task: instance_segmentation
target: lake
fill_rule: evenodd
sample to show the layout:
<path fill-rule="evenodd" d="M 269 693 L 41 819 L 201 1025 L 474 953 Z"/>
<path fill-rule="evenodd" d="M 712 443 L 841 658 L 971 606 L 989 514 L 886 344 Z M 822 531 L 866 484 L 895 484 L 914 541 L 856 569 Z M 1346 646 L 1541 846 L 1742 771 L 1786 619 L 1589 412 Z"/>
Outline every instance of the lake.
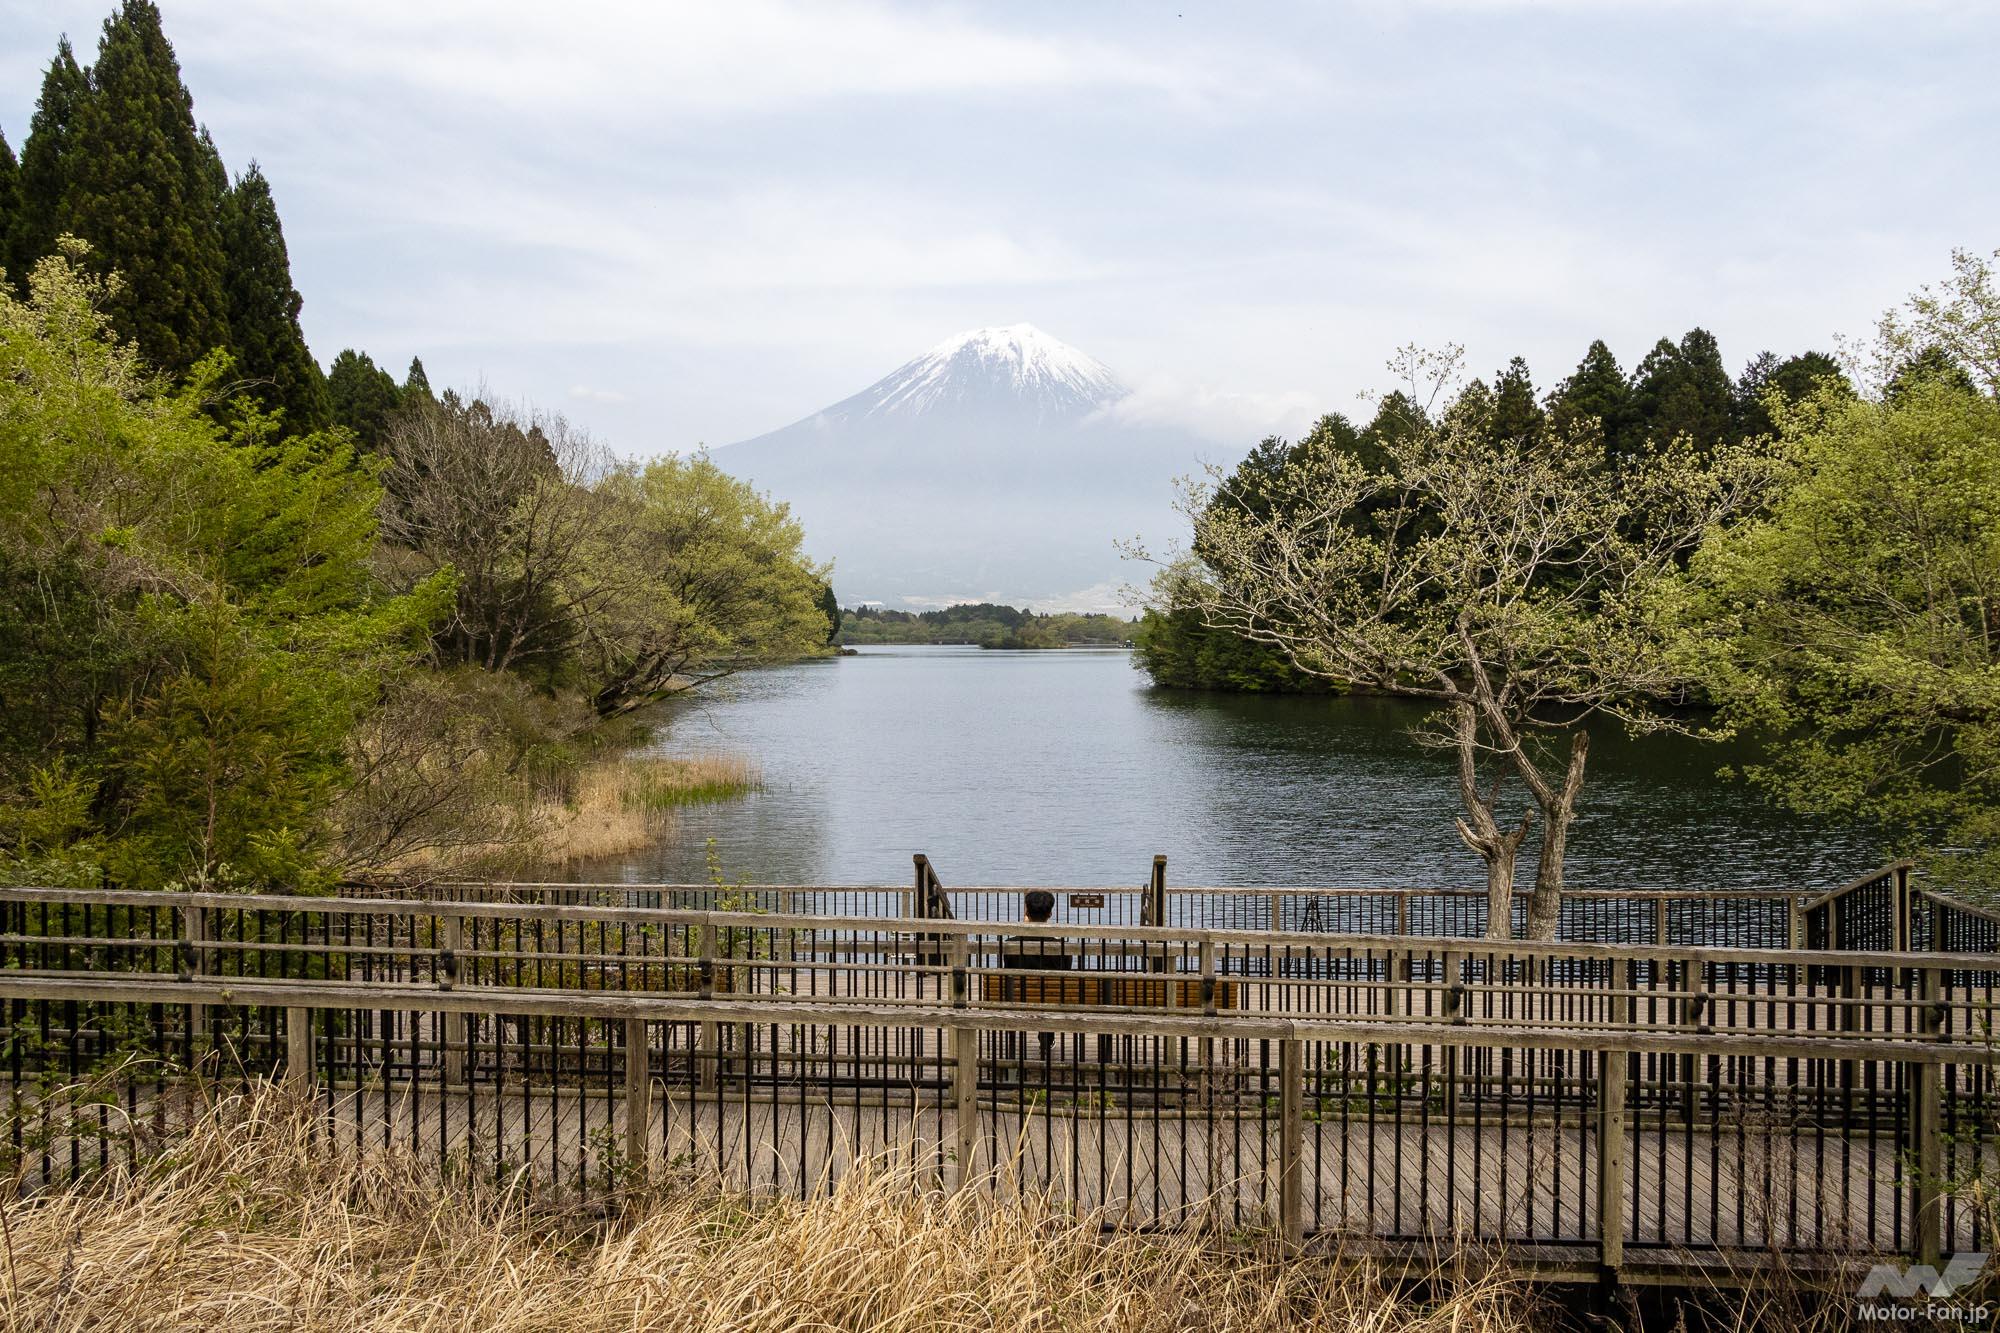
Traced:
<path fill-rule="evenodd" d="M 1124 650 L 1009 652 L 950 647 L 867 647 L 855 656 L 748 672 L 660 710 L 654 748 L 664 754 L 719 752 L 744 755 L 762 767 L 763 791 L 734 801 L 683 810 L 670 843 L 586 872 L 587 878 L 675 882 L 706 880 L 704 841 L 714 838 L 728 877 L 758 883 L 907 883 L 912 852 L 928 853 L 946 884 L 1129 885 L 1144 881 L 1155 853 L 1168 855 L 1170 883 L 1222 885 L 1479 886 L 1481 865 L 1456 839 L 1450 756 L 1420 748 L 1408 735 L 1422 709 L 1386 699 L 1194 694 L 1153 689 Z M 1577 888 L 1829 886 L 1881 860 L 1865 832 L 1800 819 L 1768 808 L 1747 786 L 1718 779 L 1717 769 L 1744 756 L 1682 737 L 1627 738 L 1613 725 L 1594 735 L 1592 770 L 1569 848 L 1568 881 Z M 1522 860 L 1523 883 L 1532 876 L 1532 834 Z"/>

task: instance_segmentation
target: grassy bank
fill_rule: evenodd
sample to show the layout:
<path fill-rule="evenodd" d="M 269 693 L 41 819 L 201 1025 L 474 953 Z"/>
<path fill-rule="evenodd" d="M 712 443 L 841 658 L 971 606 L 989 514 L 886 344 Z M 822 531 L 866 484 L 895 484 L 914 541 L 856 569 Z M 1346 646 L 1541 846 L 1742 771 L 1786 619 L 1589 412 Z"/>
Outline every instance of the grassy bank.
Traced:
<path fill-rule="evenodd" d="M 137 1175 L 5 1205 L 4 1310 L 8 1328 L 41 1330 L 214 1328 L 456 1330 L 946 1328 L 1170 1330 L 1318 1328 L 1473 1333 L 1534 1325 L 1537 1306 L 1524 1290 L 1497 1279 L 1468 1279 L 1449 1296 L 1422 1303 L 1400 1296 L 1361 1267 L 1324 1261 L 1283 1263 L 1273 1251 L 1226 1247 L 1185 1234 L 1103 1238 L 1097 1227 L 1048 1208 L 999 1206 L 916 1191 L 891 1176 L 856 1177 L 818 1203 L 756 1202 L 671 1185 L 626 1195 L 607 1210 L 539 1211 L 490 1181 L 445 1183 L 394 1153 L 336 1157 L 276 1095 L 224 1103 L 188 1142 Z"/>
<path fill-rule="evenodd" d="M 456 874 L 511 876 L 535 873 L 640 851 L 674 837 L 676 812 L 686 806 L 728 799 L 758 790 L 762 776 L 754 763 L 739 756 L 712 754 L 673 757 L 627 753 L 540 772 L 520 772 L 492 777 L 467 793 L 457 825 L 477 832 L 474 837 L 400 857 L 382 867 L 387 874 L 411 878 Z"/>
<path fill-rule="evenodd" d="M 592 763 L 579 771 L 569 798 L 536 800 L 529 818 L 537 860 L 559 866 L 640 851 L 672 836 L 677 808 L 727 799 L 754 791 L 762 784 L 756 765 L 738 756 L 706 755 L 676 758 L 630 755 Z"/>

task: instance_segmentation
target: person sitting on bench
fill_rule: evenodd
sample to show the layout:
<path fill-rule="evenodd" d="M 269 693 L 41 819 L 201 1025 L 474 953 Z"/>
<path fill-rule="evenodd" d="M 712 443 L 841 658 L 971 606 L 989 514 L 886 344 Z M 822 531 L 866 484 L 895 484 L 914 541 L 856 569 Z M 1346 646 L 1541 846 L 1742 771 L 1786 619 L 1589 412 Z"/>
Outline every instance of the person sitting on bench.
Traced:
<path fill-rule="evenodd" d="M 1019 937 L 1003 942 L 1000 959 L 1002 968 L 1044 971 L 1070 971 L 1073 965 L 1063 940 L 1043 937 Z M 1046 924 L 1051 920 L 1055 904 L 1054 893 L 1036 888 L 1025 895 L 1025 918 L 1029 923 Z M 1054 1040 L 1053 1032 L 1039 1033 L 1041 1056 L 1045 1062 L 1051 1056 Z"/>

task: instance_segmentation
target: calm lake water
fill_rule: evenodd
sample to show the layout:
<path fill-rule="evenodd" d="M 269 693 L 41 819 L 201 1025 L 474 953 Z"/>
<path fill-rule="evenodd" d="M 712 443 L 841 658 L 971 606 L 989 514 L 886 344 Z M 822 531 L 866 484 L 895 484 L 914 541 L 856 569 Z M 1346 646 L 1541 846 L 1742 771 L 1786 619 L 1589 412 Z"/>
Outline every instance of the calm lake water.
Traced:
<path fill-rule="evenodd" d="M 876 647 L 856 656 L 748 673 L 664 710 L 655 746 L 662 753 L 724 752 L 745 755 L 761 766 L 765 790 L 735 801 L 683 811 L 671 844 L 587 872 L 591 878 L 676 882 L 704 881 L 704 840 L 714 837 L 728 875 L 755 883 L 906 883 L 913 851 L 928 853 L 946 884 L 1127 885 L 1143 881 L 1155 852 L 1168 855 L 1170 883 L 1224 885 L 1479 885 L 1480 864 L 1455 838 L 1449 756 L 1420 749 L 1408 735 L 1422 711 L 1396 701 L 1189 694 L 1152 689 L 1124 651 L 1011 652 L 939 647 Z M 1715 772 L 1736 755 L 1682 738 L 1629 739 L 1610 727 L 1596 736 L 1581 816 L 1572 834 L 1568 878 L 1577 887 L 1833 885 L 1879 860 L 1866 834 L 1784 816 Z"/>

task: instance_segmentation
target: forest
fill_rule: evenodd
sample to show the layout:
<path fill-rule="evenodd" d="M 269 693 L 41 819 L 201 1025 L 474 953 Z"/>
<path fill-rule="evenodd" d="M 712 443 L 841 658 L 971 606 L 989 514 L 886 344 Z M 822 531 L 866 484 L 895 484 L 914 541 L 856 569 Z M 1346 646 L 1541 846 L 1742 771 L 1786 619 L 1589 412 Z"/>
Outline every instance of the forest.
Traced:
<path fill-rule="evenodd" d="M 1085 645 L 1117 645 L 1131 642 L 1136 627 L 1133 622 L 1109 615 L 1068 612 L 1045 613 L 990 603 L 962 603 L 938 610 L 912 612 L 866 606 L 842 610 L 839 635 L 841 644 L 913 644 L 974 645 L 991 649 L 1038 649 Z"/>
<path fill-rule="evenodd" d="M 1419 739 L 1451 757 L 1460 839 L 1484 861 L 1496 903 L 1512 886 L 1517 855 L 1535 856 L 1529 934 L 1547 936 L 1562 898 L 1564 846 L 1586 781 L 1593 726 L 1748 741 L 1763 758 L 1727 775 L 1792 811 L 1862 821 L 1895 853 L 1921 856 L 1937 881 L 1991 899 L 2000 878 L 2000 397 L 2000 302 L 1991 258 L 1959 251 L 1948 276 L 1884 315 L 1870 340 L 1831 354 L 1759 355 L 1732 381 L 1712 337 L 1700 330 L 1657 345 L 1628 376 L 1600 341 L 1555 389 L 1539 395 L 1518 357 L 1490 382 L 1465 378 L 1460 349 L 1403 348 L 1389 364 L 1395 386 L 1363 428 L 1330 414 L 1299 440 L 1266 439 L 1233 469 L 1213 468 L 1181 489 L 1193 540 L 1184 552 L 1160 557 L 1135 656 L 1161 687 L 1351 691 L 1416 699 L 1435 708 Z"/>
<path fill-rule="evenodd" d="M 638 739 L 645 706 L 754 663 L 827 653 L 826 571 L 803 555 L 796 521 L 700 455 L 630 465 L 559 416 L 516 407 L 484 389 L 434 392 L 419 359 L 400 383 L 360 351 L 342 350 L 325 375 L 306 344 L 273 190 L 254 162 L 233 176 L 195 112 L 154 5 L 129 0 L 105 24 L 92 64 L 58 46 L 19 156 L 0 138 L 0 842 L 0 879 L 47 884 L 311 889 L 361 875 L 422 872 L 547 852 L 538 841 L 590 792 L 614 805 L 670 799 L 675 782 L 638 772 L 638 795 L 582 780 L 592 765 Z"/>

